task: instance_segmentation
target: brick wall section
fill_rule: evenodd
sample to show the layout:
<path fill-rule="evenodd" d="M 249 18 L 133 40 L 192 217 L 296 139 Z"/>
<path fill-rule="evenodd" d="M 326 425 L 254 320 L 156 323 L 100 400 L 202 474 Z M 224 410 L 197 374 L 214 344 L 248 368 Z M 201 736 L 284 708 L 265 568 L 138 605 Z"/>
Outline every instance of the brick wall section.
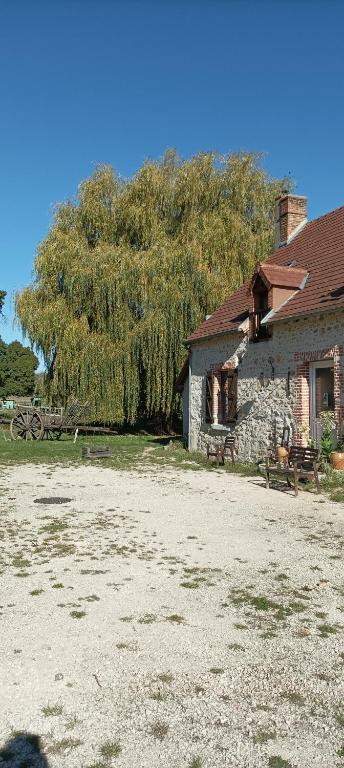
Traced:
<path fill-rule="evenodd" d="M 235 429 L 240 460 L 252 461 L 262 457 L 270 443 L 273 431 L 279 437 L 285 424 L 291 428 L 293 441 L 300 440 L 300 427 L 309 425 L 309 362 L 334 358 L 334 384 L 335 412 L 337 423 L 343 416 L 344 364 L 344 351 L 339 342 L 343 339 L 344 323 L 344 310 L 276 324 L 271 338 L 256 344 L 250 343 L 244 334 L 237 331 L 194 343 L 191 348 L 190 421 L 189 448 L 204 450 L 207 442 L 222 442 L 229 430 L 228 426 L 205 423 L 205 377 L 207 371 L 219 369 L 227 364 L 238 368 L 238 419 Z M 217 408 L 217 402 L 215 397 L 213 406 Z M 303 435 L 303 440 L 307 440 L 307 435 Z"/>
<path fill-rule="evenodd" d="M 337 425 L 342 431 L 342 426 L 344 411 L 344 372 L 343 365 L 344 347 L 341 345 L 336 345 L 334 352 L 334 385 L 335 417 Z"/>
<path fill-rule="evenodd" d="M 309 398 L 309 363 L 305 362 L 297 365 L 296 368 L 295 391 L 295 402 L 293 410 L 294 422 L 298 428 L 294 438 L 294 442 L 299 445 L 307 446 L 307 433 L 300 432 L 304 427 L 305 431 L 309 426 L 310 405 Z"/>
<path fill-rule="evenodd" d="M 302 196 L 289 195 L 279 200 L 277 207 L 278 209 L 279 241 L 282 243 L 287 241 L 287 240 L 301 223 L 306 220 L 307 214 L 307 199 Z"/>
<path fill-rule="evenodd" d="M 310 408 L 309 385 L 309 363 L 314 362 L 328 360 L 333 360 L 334 366 L 334 411 L 337 428 L 338 433 L 343 419 L 344 410 L 343 407 L 343 361 L 344 347 L 340 345 L 335 345 L 332 347 L 309 351 L 295 352 L 294 357 L 295 361 L 303 360 L 302 363 L 297 364 L 296 371 L 296 396 L 294 410 L 294 420 L 301 428 L 309 426 Z M 296 437 L 296 443 L 303 445 L 307 445 L 307 435 L 299 433 Z"/>
<path fill-rule="evenodd" d="M 218 422 L 219 396 L 220 388 L 220 381 L 218 375 L 214 374 L 212 382 L 213 389 L 212 394 L 212 414 L 213 422 L 216 423 Z"/>

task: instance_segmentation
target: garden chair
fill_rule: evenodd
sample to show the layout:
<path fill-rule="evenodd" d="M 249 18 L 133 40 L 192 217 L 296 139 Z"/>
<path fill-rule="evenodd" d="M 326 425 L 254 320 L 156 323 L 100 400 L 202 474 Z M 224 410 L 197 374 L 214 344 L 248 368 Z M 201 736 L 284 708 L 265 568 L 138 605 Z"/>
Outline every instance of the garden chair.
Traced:
<path fill-rule="evenodd" d="M 216 457 L 217 467 L 220 463 L 220 461 L 223 466 L 225 462 L 225 458 L 230 457 L 233 465 L 235 462 L 235 456 L 236 442 L 234 434 L 231 433 L 226 436 L 224 443 L 220 445 L 210 446 L 209 444 L 207 447 L 207 457 L 208 461 L 211 457 Z"/>

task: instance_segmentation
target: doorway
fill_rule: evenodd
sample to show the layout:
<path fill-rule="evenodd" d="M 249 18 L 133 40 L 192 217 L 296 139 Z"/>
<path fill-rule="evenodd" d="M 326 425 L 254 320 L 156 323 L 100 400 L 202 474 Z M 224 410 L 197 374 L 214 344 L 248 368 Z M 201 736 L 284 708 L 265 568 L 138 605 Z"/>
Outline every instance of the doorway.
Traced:
<path fill-rule="evenodd" d="M 318 447 L 320 445 L 322 430 L 320 417 L 322 412 L 327 411 L 334 411 L 334 364 L 333 360 L 327 360 L 325 361 L 318 361 L 310 364 L 309 369 L 310 408 L 310 435 Z"/>

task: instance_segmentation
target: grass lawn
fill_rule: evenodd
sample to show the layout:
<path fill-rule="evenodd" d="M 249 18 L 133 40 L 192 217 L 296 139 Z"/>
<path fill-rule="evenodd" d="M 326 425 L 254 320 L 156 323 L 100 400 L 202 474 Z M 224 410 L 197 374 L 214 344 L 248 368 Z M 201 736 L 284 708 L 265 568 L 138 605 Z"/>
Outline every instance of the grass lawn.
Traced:
<path fill-rule="evenodd" d="M 324 475 L 321 481 L 321 485 L 322 491 L 328 494 L 331 500 L 339 502 L 344 503 L 344 472 L 334 470 L 328 465 L 326 468 Z"/>
<path fill-rule="evenodd" d="M 7 464 L 26 462 L 50 462 L 54 463 L 81 462 L 82 445 L 102 445 L 111 446 L 113 453 L 113 459 L 102 459 L 103 465 L 107 463 L 122 467 L 136 463 L 144 453 L 144 449 L 149 447 L 153 438 L 139 435 L 101 436 L 78 436 L 75 444 L 73 435 L 62 435 L 59 440 L 54 439 L 37 441 L 26 441 L 20 440 L 12 441 L 4 439 L 0 441 L 0 462 Z"/>
<path fill-rule="evenodd" d="M 82 463 L 82 445 L 93 445 L 111 446 L 113 457 L 109 459 L 92 459 L 92 462 L 100 461 L 102 465 L 122 469 L 136 468 L 153 465 L 160 466 L 172 466 L 176 468 L 213 471 L 217 469 L 216 465 L 208 463 L 205 455 L 200 452 L 186 452 L 180 438 L 159 437 L 148 434 L 122 434 L 114 436 L 79 436 L 74 444 L 74 437 L 70 435 L 62 435 L 59 440 L 25 441 L 20 440 L 10 441 L 7 432 L 0 436 L 0 464 L 13 464 L 29 462 L 34 463 Z M 233 465 L 226 462 L 225 471 L 249 475 L 258 474 L 255 464 L 239 464 Z"/>

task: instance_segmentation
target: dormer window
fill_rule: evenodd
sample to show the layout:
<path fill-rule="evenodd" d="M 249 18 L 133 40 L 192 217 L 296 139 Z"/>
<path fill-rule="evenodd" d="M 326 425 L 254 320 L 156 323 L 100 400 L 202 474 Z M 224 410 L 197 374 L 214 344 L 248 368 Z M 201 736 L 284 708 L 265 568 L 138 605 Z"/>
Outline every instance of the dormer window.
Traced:
<path fill-rule="evenodd" d="M 270 334 L 267 325 L 262 325 L 262 321 L 269 311 L 269 293 L 268 288 L 260 276 L 257 276 L 252 290 L 253 306 L 253 310 L 250 314 L 250 337 L 252 341 L 258 341 L 269 338 Z"/>
<path fill-rule="evenodd" d="M 271 322 L 275 313 L 299 291 L 303 289 L 309 274 L 303 269 L 291 265 L 287 266 L 267 263 L 262 263 L 257 265 L 249 287 L 249 308 L 250 330 L 250 340 L 255 342 L 268 339 L 271 335 Z M 268 315 L 269 324 L 265 322 Z"/>

